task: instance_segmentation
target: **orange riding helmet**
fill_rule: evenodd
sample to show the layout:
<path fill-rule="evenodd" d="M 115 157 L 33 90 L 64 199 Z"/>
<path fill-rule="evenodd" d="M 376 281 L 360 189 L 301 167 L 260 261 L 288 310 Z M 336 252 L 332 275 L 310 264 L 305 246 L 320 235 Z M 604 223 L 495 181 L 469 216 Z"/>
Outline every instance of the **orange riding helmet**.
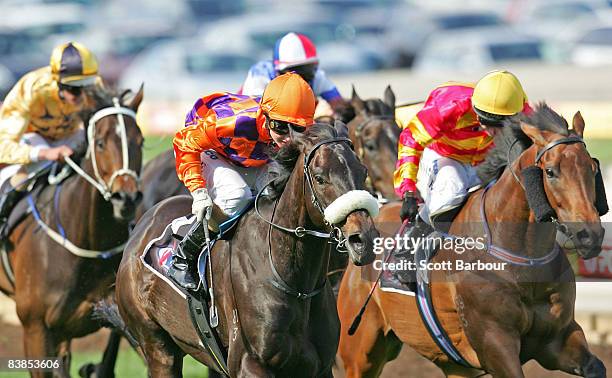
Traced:
<path fill-rule="evenodd" d="M 315 111 L 315 96 L 309 84 L 305 81 L 296 73 L 285 73 L 274 78 L 265 88 L 260 104 L 262 110 L 270 119 L 287 122 L 300 126 L 307 127 L 312 125 Z"/>

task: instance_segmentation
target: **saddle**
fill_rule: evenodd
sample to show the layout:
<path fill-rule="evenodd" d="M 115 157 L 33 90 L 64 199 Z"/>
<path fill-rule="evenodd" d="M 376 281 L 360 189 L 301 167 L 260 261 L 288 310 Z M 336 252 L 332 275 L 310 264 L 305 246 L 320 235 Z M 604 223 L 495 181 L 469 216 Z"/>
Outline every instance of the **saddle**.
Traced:
<path fill-rule="evenodd" d="M 198 273 L 200 280 L 200 285 L 197 291 L 193 292 L 183 289 L 166 276 L 168 270 L 172 264 L 172 258 L 174 250 L 194 226 L 196 221 L 196 216 L 185 216 L 175 219 L 167 225 L 161 235 L 149 242 L 141 256 L 141 260 L 146 267 L 160 277 L 186 300 L 188 305 L 192 322 L 204 347 L 216 362 L 217 371 L 226 376 L 230 376 L 226 365 L 227 353 L 214 329 L 218 323 L 216 309 L 214 305 L 214 300 L 209 293 L 209 286 L 206 278 L 208 259 L 215 243 L 219 240 L 230 240 L 235 232 L 236 225 L 242 216 L 254 206 L 254 200 L 250 205 L 228 220 L 220 224 L 218 234 L 211 234 L 211 244 L 203 248 L 198 257 Z M 208 306 L 209 311 L 205 311 Z"/>

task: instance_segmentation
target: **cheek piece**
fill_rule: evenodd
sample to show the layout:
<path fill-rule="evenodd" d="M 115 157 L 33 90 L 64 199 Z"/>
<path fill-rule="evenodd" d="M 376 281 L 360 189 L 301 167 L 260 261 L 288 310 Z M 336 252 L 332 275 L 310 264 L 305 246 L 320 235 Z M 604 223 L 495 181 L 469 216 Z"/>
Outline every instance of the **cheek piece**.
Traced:
<path fill-rule="evenodd" d="M 530 208 L 531 208 L 535 215 L 537 222 L 547 222 L 557 215 L 549 202 L 545 192 L 543 180 L 543 170 L 537 166 L 529 166 L 521 171 L 527 200 Z"/>
<path fill-rule="evenodd" d="M 595 187 L 596 193 L 595 206 L 597 210 L 599 215 L 602 216 L 609 212 L 609 206 L 608 206 L 604 183 L 598 159 L 592 159 L 596 162 L 597 166 L 597 172 L 595 178 Z"/>

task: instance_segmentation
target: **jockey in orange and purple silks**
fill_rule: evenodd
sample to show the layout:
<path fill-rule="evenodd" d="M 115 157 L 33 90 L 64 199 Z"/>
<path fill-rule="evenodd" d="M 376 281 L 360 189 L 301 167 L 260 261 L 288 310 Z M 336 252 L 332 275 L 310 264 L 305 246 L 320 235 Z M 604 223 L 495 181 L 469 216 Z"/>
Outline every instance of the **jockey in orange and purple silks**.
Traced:
<path fill-rule="evenodd" d="M 238 214 L 249 205 L 254 195 L 266 185 L 270 160 L 266 150 L 273 143 L 280 147 L 291 141 L 291 131 L 301 133 L 312 125 L 315 106 L 315 98 L 311 88 L 297 73 L 286 73 L 275 78 L 268 84 L 261 98 L 227 93 L 215 93 L 198 99 L 192 109 L 187 115 L 184 128 L 177 132 L 173 141 L 176 160 L 177 175 L 193 196 L 192 213 L 200 220 L 206 217 L 210 228 L 216 231 L 219 223 Z M 197 286 L 189 268 L 189 262 L 193 261 L 195 252 L 201 250 L 202 240 L 198 240 L 192 250 L 187 251 L 180 248 L 174 251 L 173 264 L 168 275 L 184 288 L 192 289 Z M 212 218 L 213 203 L 216 210 Z"/>

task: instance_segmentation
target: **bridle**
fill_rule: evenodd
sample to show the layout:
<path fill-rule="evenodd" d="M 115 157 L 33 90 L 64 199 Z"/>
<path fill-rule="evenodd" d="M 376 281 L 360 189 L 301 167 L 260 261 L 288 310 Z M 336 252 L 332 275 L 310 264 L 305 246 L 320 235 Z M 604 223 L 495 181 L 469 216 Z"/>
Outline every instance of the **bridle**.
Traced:
<path fill-rule="evenodd" d="M 298 299 L 304 300 L 315 296 L 323 290 L 327 281 L 327 275 L 325 275 L 322 283 L 318 285 L 310 292 L 305 293 L 293 288 L 284 281 L 276 269 L 272 259 L 271 236 L 272 227 L 286 233 L 295 235 L 298 239 L 307 235 L 325 239 L 329 239 L 329 243 L 336 244 L 337 251 L 342 252 L 347 252 L 345 245 L 347 240 L 338 226 L 327 219 L 326 214 L 321 202 L 318 198 L 314 189 L 314 185 L 309 167 L 315 153 L 321 146 L 334 143 L 347 143 L 352 149 L 352 143 L 349 138 L 341 137 L 337 137 L 320 142 L 313 146 L 309 152 L 304 156 L 304 165 L 303 170 L 305 178 L 303 188 L 304 197 L 306 196 L 307 187 L 311 194 L 310 199 L 314 207 L 323 215 L 324 224 L 331 229 L 327 233 L 314 230 L 309 230 L 302 226 L 291 228 L 285 227 L 274 223 L 266 218 L 260 213 L 258 205 L 259 199 L 266 189 L 272 182 L 268 183 L 260 190 L 255 199 L 255 210 L 257 215 L 270 226 L 268 234 L 269 243 L 268 258 L 272 273 L 274 278 L 269 280 L 274 287 L 285 293 Z M 274 207 L 274 211 L 276 210 L 277 201 Z M 274 218 L 274 212 L 272 218 Z"/>
<path fill-rule="evenodd" d="M 86 180 L 100 192 L 106 201 L 109 201 L 112 196 L 111 189 L 116 179 L 121 176 L 126 175 L 133 177 L 138 187 L 140 184 L 140 178 L 137 172 L 129 168 L 129 156 L 127 134 L 124 118 L 124 116 L 130 117 L 136 122 L 136 113 L 131 109 L 120 105 L 118 98 L 113 99 L 114 106 L 103 108 L 97 111 L 89 120 L 87 131 L 87 139 L 88 145 L 86 157 L 91 156 L 91 159 L 95 177 L 93 177 L 86 172 L 73 160 L 69 157 L 65 158 L 66 163 L 78 174 Z M 116 133 L 121 137 L 122 153 L 122 168 L 115 170 L 107 182 L 100 175 L 95 152 L 95 139 L 96 123 L 106 117 L 116 115 L 118 120 L 116 127 Z"/>
<path fill-rule="evenodd" d="M 537 151 L 533 166 L 540 169 L 539 164 L 544 154 L 557 146 L 579 143 L 586 145 L 584 141 L 581 137 L 572 135 L 573 136 L 566 137 L 550 142 L 539 151 Z M 538 259 L 529 259 L 522 257 L 521 258 L 529 261 L 522 265 L 539 265 L 551 261 L 558 252 L 558 248 L 555 247 L 548 255 Z M 556 216 L 551 216 L 550 220 L 555 226 L 557 230 L 567 236 L 568 240 L 573 240 L 575 236 L 570 231 L 568 227 L 564 223 L 560 222 Z M 512 167 L 510 160 L 510 153 L 513 147 L 518 141 L 518 139 L 513 142 L 508 151 L 507 156 L 507 165 L 514 178 L 521 186 L 526 193 L 528 193 L 524 185 Z M 483 192 L 481 215 L 484 221 L 485 228 L 485 232 L 489 237 L 488 223 L 487 225 L 486 216 L 484 212 L 484 197 L 486 192 L 493 182 L 487 186 Z M 508 255 L 512 255 L 512 258 L 516 260 L 516 256 L 507 252 L 500 249 L 502 248 L 494 247 Z"/>
<path fill-rule="evenodd" d="M 364 129 L 374 121 L 383 120 L 391 120 L 395 121 L 395 115 L 365 115 L 366 118 L 359 124 L 355 128 L 354 135 L 358 142 L 358 145 L 356 151 L 358 157 L 362 161 L 365 154 L 364 149 L 364 141 L 362 135 Z M 380 191 L 376 190 L 369 175 L 368 175 L 366 179 L 366 186 L 369 187 L 371 192 L 376 194 L 378 202 L 382 205 L 391 201 L 384 197 Z"/>
<path fill-rule="evenodd" d="M 65 157 L 66 162 L 78 175 L 82 177 L 99 191 L 107 202 L 112 196 L 111 189 L 114 182 L 119 176 L 126 175 L 133 177 L 139 187 L 139 175 L 133 170 L 129 169 L 129 158 L 126 125 L 125 127 L 124 116 L 130 117 L 136 121 L 136 113 L 132 110 L 120 105 L 118 98 L 113 98 L 114 106 L 100 109 L 91 117 L 88 124 L 87 135 L 88 149 L 87 147 L 86 157 L 91 156 L 95 178 L 90 175 L 81 168 L 76 162 L 69 157 Z M 108 182 L 104 181 L 99 173 L 94 149 L 95 147 L 95 124 L 103 118 L 112 115 L 116 115 L 118 119 L 116 130 L 121 139 L 123 164 L 121 169 L 116 170 L 112 175 Z M 34 216 L 36 221 L 49 237 L 75 255 L 84 258 L 99 258 L 106 259 L 122 252 L 126 243 L 123 243 L 107 251 L 88 250 L 75 245 L 62 233 L 57 232 L 46 224 L 39 216 L 32 198 L 28 196 L 28 202 L 33 210 Z M 53 181 L 60 181 L 60 175 L 64 175 L 67 173 L 59 173 L 61 174 L 50 178 L 50 183 Z"/>
<path fill-rule="evenodd" d="M 314 230 L 309 230 L 302 226 L 291 228 L 285 227 L 274 223 L 268 220 L 260 213 L 258 205 L 259 199 L 266 190 L 272 183 L 272 180 L 262 188 L 257 195 L 255 201 L 255 206 L 256 214 L 263 220 L 271 226 L 279 230 L 289 233 L 301 238 L 307 235 L 325 239 L 330 239 L 330 243 L 336 243 L 336 248 L 338 251 L 345 252 L 344 245 L 346 241 L 340 228 L 330 223 L 324 218 L 324 224 L 332 229 L 327 233 Z M 352 148 L 352 141 L 348 138 L 343 137 L 326 140 L 318 143 L 305 155 L 303 172 L 306 179 L 304 185 L 304 195 L 306 195 L 306 184 L 311 194 L 311 201 L 315 208 L 324 216 L 324 209 L 316 195 L 309 167 L 309 164 L 313 158 L 316 151 L 323 145 L 334 143 L 348 143 Z"/>

